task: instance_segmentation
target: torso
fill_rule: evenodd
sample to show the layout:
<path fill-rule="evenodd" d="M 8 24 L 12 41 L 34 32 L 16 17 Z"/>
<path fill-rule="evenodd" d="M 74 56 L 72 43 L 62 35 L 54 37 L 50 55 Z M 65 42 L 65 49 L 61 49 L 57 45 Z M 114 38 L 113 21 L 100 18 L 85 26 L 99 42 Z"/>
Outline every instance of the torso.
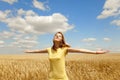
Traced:
<path fill-rule="evenodd" d="M 46 49 L 48 50 L 48 52 L 50 64 L 50 70 L 49 79 L 52 80 L 68 80 L 65 69 L 65 57 L 67 53 L 67 48 L 66 47 L 62 48 L 58 48 L 56 51 L 51 48 Z"/>

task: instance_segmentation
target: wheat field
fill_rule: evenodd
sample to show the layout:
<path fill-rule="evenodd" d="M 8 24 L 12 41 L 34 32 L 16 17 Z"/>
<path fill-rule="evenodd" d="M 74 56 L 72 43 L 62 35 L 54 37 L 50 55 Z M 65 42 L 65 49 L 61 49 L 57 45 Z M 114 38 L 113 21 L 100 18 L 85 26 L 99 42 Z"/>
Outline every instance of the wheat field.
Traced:
<path fill-rule="evenodd" d="M 115 53 L 109 54 L 102 54 L 98 55 L 94 54 L 85 54 L 69 53 L 66 57 L 66 70 L 69 80 L 120 80 L 120 54 L 113 54 Z M 49 63 L 48 56 L 47 54 L 23 54 L 19 55 L 15 54 L 16 55 L 0 55 L 0 80 L 48 80 L 49 67 Z"/>

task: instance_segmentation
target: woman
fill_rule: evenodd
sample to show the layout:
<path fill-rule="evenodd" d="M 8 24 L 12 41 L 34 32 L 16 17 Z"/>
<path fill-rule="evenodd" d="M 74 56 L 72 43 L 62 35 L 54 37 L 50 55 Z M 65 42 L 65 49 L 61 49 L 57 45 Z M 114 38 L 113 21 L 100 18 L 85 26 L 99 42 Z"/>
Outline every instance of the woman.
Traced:
<path fill-rule="evenodd" d="M 53 46 L 50 48 L 49 48 L 42 50 L 27 50 L 26 53 L 44 53 L 48 52 L 49 55 L 50 67 L 49 80 L 68 80 L 68 79 L 65 69 L 65 56 L 66 56 L 68 52 L 78 52 L 82 53 L 97 54 L 102 54 L 108 52 L 106 51 L 102 51 L 104 50 L 98 51 L 94 51 L 83 49 L 76 49 L 70 48 L 70 47 L 69 45 L 65 43 L 65 40 L 63 34 L 61 32 L 57 32 L 54 36 L 53 41 Z"/>

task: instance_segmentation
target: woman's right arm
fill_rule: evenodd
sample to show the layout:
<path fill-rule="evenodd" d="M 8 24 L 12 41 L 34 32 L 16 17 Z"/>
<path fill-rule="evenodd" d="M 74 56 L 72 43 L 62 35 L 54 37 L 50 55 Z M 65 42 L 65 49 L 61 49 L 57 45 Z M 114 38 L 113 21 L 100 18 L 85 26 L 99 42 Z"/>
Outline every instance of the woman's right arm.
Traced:
<path fill-rule="evenodd" d="M 42 49 L 44 50 L 26 50 L 25 53 L 47 53 L 47 49 Z"/>

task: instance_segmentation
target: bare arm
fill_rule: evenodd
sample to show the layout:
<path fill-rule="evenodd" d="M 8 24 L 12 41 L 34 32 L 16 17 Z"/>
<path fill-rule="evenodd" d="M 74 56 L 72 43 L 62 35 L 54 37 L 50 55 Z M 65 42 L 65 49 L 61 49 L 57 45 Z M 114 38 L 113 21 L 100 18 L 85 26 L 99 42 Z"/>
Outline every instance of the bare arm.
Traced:
<path fill-rule="evenodd" d="M 25 53 L 47 53 L 47 49 L 42 49 L 44 50 L 26 50 Z"/>
<path fill-rule="evenodd" d="M 99 50 L 100 51 L 95 51 L 84 49 L 78 49 L 68 48 L 68 52 L 73 52 L 82 53 L 95 54 L 102 54 L 107 52 L 109 51 Z"/>

